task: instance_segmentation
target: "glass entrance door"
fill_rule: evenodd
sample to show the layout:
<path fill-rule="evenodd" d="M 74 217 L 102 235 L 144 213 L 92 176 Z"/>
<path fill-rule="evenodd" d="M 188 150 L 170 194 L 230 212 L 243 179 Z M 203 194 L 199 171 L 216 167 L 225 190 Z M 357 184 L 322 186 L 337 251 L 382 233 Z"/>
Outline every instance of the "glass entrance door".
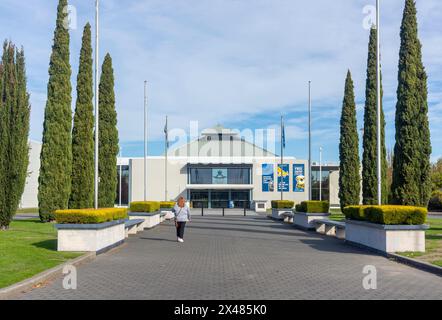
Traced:
<path fill-rule="evenodd" d="M 242 191 L 231 191 L 231 199 L 233 202 L 235 208 L 243 208 L 245 207 L 249 209 L 250 207 L 250 191 L 245 190 L 247 191 L 240 190 Z"/>
<path fill-rule="evenodd" d="M 208 208 L 209 206 L 209 191 L 191 191 L 191 196 L 190 198 L 192 207 L 195 208 Z"/>
<path fill-rule="evenodd" d="M 229 204 L 229 191 L 211 191 L 211 198 L 210 196 L 211 202 L 211 208 L 228 208 Z"/>

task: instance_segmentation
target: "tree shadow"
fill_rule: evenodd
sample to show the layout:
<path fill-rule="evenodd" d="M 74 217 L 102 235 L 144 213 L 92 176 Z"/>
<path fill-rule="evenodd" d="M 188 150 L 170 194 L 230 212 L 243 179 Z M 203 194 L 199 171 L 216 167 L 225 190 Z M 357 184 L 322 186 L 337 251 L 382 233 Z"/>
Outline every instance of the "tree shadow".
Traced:
<path fill-rule="evenodd" d="M 51 240 L 46 240 L 34 243 L 32 245 L 38 248 L 40 248 L 52 251 L 57 251 L 57 240 L 55 239 L 49 239 Z"/>

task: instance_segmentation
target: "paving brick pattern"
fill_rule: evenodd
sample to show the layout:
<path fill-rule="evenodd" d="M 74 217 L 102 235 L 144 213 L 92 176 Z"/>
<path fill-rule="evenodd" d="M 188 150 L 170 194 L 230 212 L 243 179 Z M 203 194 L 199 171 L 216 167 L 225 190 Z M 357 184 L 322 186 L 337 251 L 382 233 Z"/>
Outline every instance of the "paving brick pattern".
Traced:
<path fill-rule="evenodd" d="M 60 279 L 20 297 L 24 299 L 218 299 L 436 299 L 442 299 L 442 278 L 389 260 L 360 249 L 349 246 L 342 241 L 308 232 L 304 232 L 260 216 L 233 216 L 223 217 L 217 216 L 199 217 L 195 215 L 186 232 L 184 245 L 175 241 L 173 223 L 167 223 L 129 238 L 122 248 L 114 252 L 102 255 L 92 262 L 78 268 L 78 290 L 64 290 Z M 363 269 L 365 265 L 373 265 L 377 268 L 378 286 L 377 290 L 364 290 L 362 285 Z"/>

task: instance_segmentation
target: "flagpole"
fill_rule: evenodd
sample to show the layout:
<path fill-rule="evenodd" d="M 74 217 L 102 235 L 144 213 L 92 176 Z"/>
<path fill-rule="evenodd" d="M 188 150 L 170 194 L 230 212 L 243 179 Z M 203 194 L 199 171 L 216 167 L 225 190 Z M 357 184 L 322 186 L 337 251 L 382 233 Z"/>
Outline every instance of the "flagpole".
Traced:
<path fill-rule="evenodd" d="M 165 138 L 165 197 L 164 201 L 168 201 L 168 167 L 167 169 L 168 163 L 168 116 L 166 116 Z"/>
<path fill-rule="evenodd" d="M 144 81 L 144 201 L 147 201 L 147 81 Z"/>
<path fill-rule="evenodd" d="M 321 145 L 320 149 L 320 153 L 319 174 L 319 200 L 322 201 L 322 153 L 323 149 Z"/>
<path fill-rule="evenodd" d="M 283 170 L 282 172 L 283 164 L 284 155 L 283 136 L 284 134 L 283 129 L 284 131 L 283 122 L 283 117 L 281 114 L 281 166 L 280 170 L 281 174 L 280 186 L 281 192 L 281 200 L 283 200 Z"/>
<path fill-rule="evenodd" d="M 98 203 L 99 181 L 99 108 L 98 85 L 99 81 L 98 77 L 99 71 L 99 13 L 99 0 L 96 0 L 95 4 L 96 6 L 95 25 L 96 23 L 95 30 L 96 34 L 95 35 L 95 93 L 95 150 L 94 187 L 94 206 L 97 210 L 99 205 Z"/>
<path fill-rule="evenodd" d="M 311 81 L 309 81 L 308 84 L 308 121 L 309 141 L 309 158 L 308 162 L 309 172 L 309 182 L 308 199 L 312 201 L 312 171 L 311 150 L 311 144 L 312 140 L 311 135 Z"/>
<path fill-rule="evenodd" d="M 378 194 L 378 205 L 382 205 L 382 178 L 381 155 L 381 89 L 380 58 L 380 0 L 376 0 L 376 21 L 377 43 L 377 164 Z"/>

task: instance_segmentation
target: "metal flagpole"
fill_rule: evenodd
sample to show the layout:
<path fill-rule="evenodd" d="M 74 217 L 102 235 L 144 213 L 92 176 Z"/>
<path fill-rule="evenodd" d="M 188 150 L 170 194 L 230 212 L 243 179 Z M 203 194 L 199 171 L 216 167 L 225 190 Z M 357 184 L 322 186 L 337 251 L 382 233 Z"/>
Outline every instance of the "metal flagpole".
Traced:
<path fill-rule="evenodd" d="M 381 182 L 382 178 L 381 155 L 381 85 L 380 62 L 380 0 L 376 0 L 376 19 L 377 41 L 377 167 L 378 189 L 378 205 L 382 205 L 382 184 Z"/>
<path fill-rule="evenodd" d="M 98 201 L 99 179 L 99 108 L 98 85 L 99 81 L 98 77 L 99 71 L 99 0 L 96 0 L 95 5 L 96 3 L 96 11 L 95 22 L 96 26 L 95 53 L 95 161 L 94 194 L 94 203 L 95 209 L 98 209 Z"/>
<path fill-rule="evenodd" d="M 319 150 L 320 154 L 319 169 L 319 200 L 322 201 L 322 148 L 321 146 Z"/>
<path fill-rule="evenodd" d="M 122 205 L 122 172 L 122 148 L 120 145 L 120 157 L 119 174 L 119 207 L 123 206 Z"/>
<path fill-rule="evenodd" d="M 283 117 L 281 114 L 281 166 L 280 175 L 281 173 L 279 188 L 280 186 L 281 194 L 281 200 L 283 200 L 283 182 L 284 180 L 282 168 L 283 168 L 284 154 L 284 129 Z"/>
<path fill-rule="evenodd" d="M 148 153 L 147 147 L 148 149 L 147 142 L 147 81 L 144 81 L 144 201 L 147 201 L 147 151 Z"/>
<path fill-rule="evenodd" d="M 311 140 L 312 142 L 311 135 L 311 81 L 309 81 L 308 92 L 308 121 L 309 141 L 309 158 L 308 162 L 309 172 L 309 184 L 308 199 L 312 201 L 312 173 L 311 148 Z"/>
<path fill-rule="evenodd" d="M 166 116 L 165 135 L 165 199 L 163 200 L 168 201 L 168 167 L 167 169 L 168 165 L 168 116 Z"/>

